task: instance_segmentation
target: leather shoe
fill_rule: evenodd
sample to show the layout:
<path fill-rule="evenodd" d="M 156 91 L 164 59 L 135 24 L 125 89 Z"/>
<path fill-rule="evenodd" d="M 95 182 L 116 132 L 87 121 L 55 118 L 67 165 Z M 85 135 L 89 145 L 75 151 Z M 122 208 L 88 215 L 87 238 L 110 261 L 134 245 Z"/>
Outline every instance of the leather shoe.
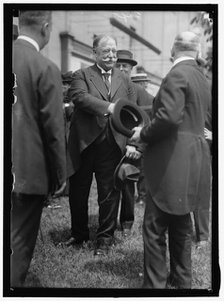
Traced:
<path fill-rule="evenodd" d="M 97 242 L 96 247 L 94 251 L 94 256 L 104 256 L 108 254 L 109 250 L 109 248 L 112 244 L 112 241 L 111 243 L 107 243 L 100 241 L 101 242 Z"/>
<path fill-rule="evenodd" d="M 70 237 L 68 240 L 62 243 L 64 246 L 68 247 L 72 245 L 74 246 L 78 246 L 82 245 L 82 243 L 89 240 L 90 239 L 78 239 L 74 237 Z"/>
<path fill-rule="evenodd" d="M 144 199 L 138 196 L 136 200 L 135 199 L 135 203 L 140 205 L 144 205 L 145 203 Z"/>
<path fill-rule="evenodd" d="M 106 250 L 107 249 L 98 248 L 94 250 L 94 256 L 104 256 L 108 254 L 108 249 Z"/>
<path fill-rule="evenodd" d="M 131 229 L 129 229 L 125 228 L 124 230 L 123 228 L 122 235 L 125 237 L 129 237 L 131 234 Z"/>

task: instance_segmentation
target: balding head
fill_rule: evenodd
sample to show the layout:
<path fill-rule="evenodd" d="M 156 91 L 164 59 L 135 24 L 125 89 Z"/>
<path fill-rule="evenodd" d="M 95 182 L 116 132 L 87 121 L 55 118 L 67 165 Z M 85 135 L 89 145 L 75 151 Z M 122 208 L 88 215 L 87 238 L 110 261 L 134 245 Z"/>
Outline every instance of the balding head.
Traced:
<path fill-rule="evenodd" d="M 175 58 L 182 56 L 190 56 L 194 58 L 196 58 L 198 53 L 200 49 L 200 40 L 198 35 L 194 33 L 189 31 L 185 31 L 177 35 L 174 41 L 174 43 L 171 51 L 171 55 Z"/>

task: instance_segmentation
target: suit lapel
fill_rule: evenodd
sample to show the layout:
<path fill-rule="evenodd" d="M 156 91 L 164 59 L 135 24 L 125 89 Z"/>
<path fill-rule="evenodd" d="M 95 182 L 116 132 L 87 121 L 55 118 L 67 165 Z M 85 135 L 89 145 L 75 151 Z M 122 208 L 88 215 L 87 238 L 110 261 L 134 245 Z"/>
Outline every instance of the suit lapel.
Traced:
<path fill-rule="evenodd" d="M 96 88 L 101 94 L 105 100 L 108 100 L 108 93 L 107 89 L 100 72 L 96 66 L 95 64 L 90 70 L 90 79 Z"/>
<path fill-rule="evenodd" d="M 121 78 L 119 72 L 115 69 L 117 68 L 114 68 L 112 73 L 111 86 L 111 99 L 112 101 L 113 97 L 121 84 Z"/>

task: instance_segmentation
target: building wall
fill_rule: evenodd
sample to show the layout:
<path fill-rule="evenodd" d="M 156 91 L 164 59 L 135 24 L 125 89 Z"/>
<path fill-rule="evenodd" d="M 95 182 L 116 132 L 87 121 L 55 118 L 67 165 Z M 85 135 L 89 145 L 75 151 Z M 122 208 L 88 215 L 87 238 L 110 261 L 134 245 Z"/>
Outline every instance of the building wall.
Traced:
<path fill-rule="evenodd" d="M 86 45 L 88 50 L 85 54 L 90 60 L 76 56 L 76 51 L 77 43 L 70 39 L 67 51 L 69 52 L 68 55 L 67 70 L 63 70 L 64 72 L 72 69 L 74 71 L 78 68 L 92 64 L 91 59 L 93 59 L 91 48 L 94 35 L 105 33 L 113 35 L 117 38 L 118 45 L 118 49 L 130 49 L 133 53 L 135 58 L 138 62 L 138 66 L 143 66 L 146 71 L 157 76 L 157 78 L 163 78 L 169 70 L 171 66 L 170 57 L 170 51 L 175 35 L 181 31 L 191 29 L 190 22 L 197 12 L 173 11 L 85 11 L 79 10 L 75 11 L 53 11 L 53 27 L 50 41 L 46 47 L 41 52 L 55 62 L 60 69 L 62 69 L 63 59 L 60 34 L 67 31 L 73 38 L 76 41 Z M 132 28 L 133 31 L 162 51 L 159 55 L 144 45 L 132 38 L 127 34 L 119 29 L 111 25 L 110 18 L 114 18 L 120 22 L 128 28 Z M 133 72 L 137 71 L 134 67 Z"/>

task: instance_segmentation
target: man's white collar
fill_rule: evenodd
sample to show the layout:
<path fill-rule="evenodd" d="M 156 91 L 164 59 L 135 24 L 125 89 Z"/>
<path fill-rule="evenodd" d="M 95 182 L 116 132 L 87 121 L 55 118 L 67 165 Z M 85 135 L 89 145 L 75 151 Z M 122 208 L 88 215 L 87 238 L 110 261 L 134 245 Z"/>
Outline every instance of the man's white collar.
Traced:
<path fill-rule="evenodd" d="M 21 35 L 17 38 L 20 39 L 25 40 L 30 43 L 35 47 L 38 52 L 40 51 L 40 48 L 37 42 L 33 39 L 29 37 L 24 35 Z"/>
<path fill-rule="evenodd" d="M 102 67 L 97 64 L 97 67 L 100 69 L 102 74 L 105 73 L 110 73 L 111 74 L 112 73 L 112 69 L 111 69 L 107 71 L 105 71 Z"/>
<path fill-rule="evenodd" d="M 174 67 L 177 63 L 187 60 L 196 60 L 192 57 L 188 56 L 182 56 L 184 57 L 180 57 L 175 60 L 173 64 Z"/>

